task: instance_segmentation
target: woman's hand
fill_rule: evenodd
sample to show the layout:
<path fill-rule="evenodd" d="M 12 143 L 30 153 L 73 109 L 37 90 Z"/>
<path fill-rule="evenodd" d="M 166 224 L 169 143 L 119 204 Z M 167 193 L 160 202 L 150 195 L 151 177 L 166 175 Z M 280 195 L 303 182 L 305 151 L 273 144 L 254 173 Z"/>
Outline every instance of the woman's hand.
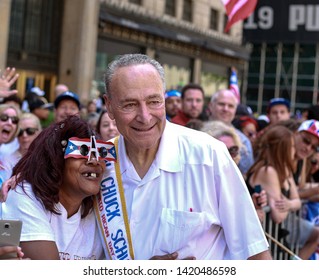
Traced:
<path fill-rule="evenodd" d="M 261 209 L 266 206 L 267 206 L 268 202 L 267 194 L 265 190 L 263 190 L 259 193 L 253 193 L 252 195 L 252 199 L 256 210 L 257 209 Z"/>
<path fill-rule="evenodd" d="M 4 98 L 14 94 L 17 94 L 18 91 L 16 90 L 10 90 L 11 86 L 15 83 L 19 76 L 19 74 L 15 74 L 15 68 L 12 68 L 8 67 L 4 72 L 4 73 L 0 75 L 0 97 Z"/>
<path fill-rule="evenodd" d="M 275 202 L 275 206 L 278 211 L 281 212 L 286 212 L 290 211 L 290 200 L 286 198 L 286 197 L 282 195 L 280 200 L 276 200 Z"/>
<path fill-rule="evenodd" d="M 7 198 L 8 192 L 11 190 L 9 189 L 14 189 L 16 185 L 16 181 L 17 177 L 15 176 L 13 176 L 7 180 L 3 182 L 2 187 L 0 191 L 0 202 L 5 202 Z"/>
<path fill-rule="evenodd" d="M 24 253 L 22 251 L 21 247 L 15 246 L 2 246 L 4 247 L 0 247 L 0 256 L 3 256 L 7 254 L 16 253 L 17 257 L 15 258 L 6 258 L 9 259 L 22 259 L 24 255 Z"/>

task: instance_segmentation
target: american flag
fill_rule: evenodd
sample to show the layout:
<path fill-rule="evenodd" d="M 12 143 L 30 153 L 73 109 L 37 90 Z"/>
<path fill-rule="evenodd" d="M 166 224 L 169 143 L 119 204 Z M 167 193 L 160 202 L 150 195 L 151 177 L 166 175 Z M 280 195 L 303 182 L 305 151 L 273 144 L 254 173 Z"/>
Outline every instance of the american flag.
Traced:
<path fill-rule="evenodd" d="M 229 32 L 228 31 L 233 24 L 248 17 L 254 10 L 256 6 L 257 2 L 257 0 L 221 0 L 226 9 L 226 13 L 228 17 L 228 21 L 225 28 L 225 32 Z"/>
<path fill-rule="evenodd" d="M 230 78 L 230 82 L 229 87 L 231 91 L 233 91 L 234 94 L 238 101 L 238 105 L 240 102 L 240 91 L 238 85 L 237 73 L 235 69 L 233 67 L 231 70 Z"/>

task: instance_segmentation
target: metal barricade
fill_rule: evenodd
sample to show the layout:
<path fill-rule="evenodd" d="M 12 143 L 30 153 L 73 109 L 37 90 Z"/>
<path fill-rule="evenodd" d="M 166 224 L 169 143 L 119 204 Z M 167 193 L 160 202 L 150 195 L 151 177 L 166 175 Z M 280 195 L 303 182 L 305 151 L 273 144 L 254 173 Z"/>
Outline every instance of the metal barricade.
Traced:
<path fill-rule="evenodd" d="M 277 224 L 271 219 L 270 207 L 265 207 L 265 218 L 263 222 L 263 227 L 267 237 L 269 243 L 271 254 L 274 260 L 280 260 L 297 259 L 299 251 L 299 242 L 300 222 L 299 218 L 301 214 L 301 210 L 290 212 L 284 222 Z"/>

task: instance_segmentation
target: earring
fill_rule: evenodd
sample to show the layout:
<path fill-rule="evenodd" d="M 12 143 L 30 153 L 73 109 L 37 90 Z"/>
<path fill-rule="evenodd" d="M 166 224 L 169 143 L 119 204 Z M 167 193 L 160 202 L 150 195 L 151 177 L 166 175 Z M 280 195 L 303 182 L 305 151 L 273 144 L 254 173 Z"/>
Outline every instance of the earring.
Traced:
<path fill-rule="evenodd" d="M 67 144 L 67 140 L 62 140 L 61 143 L 62 147 L 63 145 L 62 151 L 64 152 L 65 151 L 65 147 Z"/>

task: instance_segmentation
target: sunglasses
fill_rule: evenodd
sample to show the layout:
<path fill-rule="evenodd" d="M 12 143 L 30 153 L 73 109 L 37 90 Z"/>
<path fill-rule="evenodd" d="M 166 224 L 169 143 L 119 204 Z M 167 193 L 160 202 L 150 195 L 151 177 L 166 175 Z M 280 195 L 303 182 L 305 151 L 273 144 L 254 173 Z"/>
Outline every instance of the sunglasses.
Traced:
<path fill-rule="evenodd" d="M 64 157 L 65 159 L 70 157 L 77 158 L 83 158 L 89 160 L 92 155 L 98 160 L 116 161 L 116 153 L 115 148 L 113 143 L 95 139 L 95 136 L 91 136 L 91 138 L 83 138 L 85 139 L 75 137 L 69 138 L 65 149 L 65 153 Z"/>
<path fill-rule="evenodd" d="M 83 144 L 82 146 L 81 144 L 79 151 L 82 156 L 87 156 L 89 153 L 91 146 L 90 146 Z M 108 152 L 106 148 L 105 147 L 101 147 L 97 149 L 98 155 L 103 158 L 105 158 L 107 156 Z"/>
<path fill-rule="evenodd" d="M 316 165 L 318 164 L 318 160 L 314 159 L 311 159 L 310 163 L 315 166 Z"/>
<path fill-rule="evenodd" d="M 302 134 L 302 139 L 305 145 L 310 146 L 311 146 L 311 148 L 315 151 L 317 151 L 318 147 L 317 145 L 313 145 L 310 139 L 303 135 Z"/>
<path fill-rule="evenodd" d="M 239 147 L 237 146 L 232 146 L 228 148 L 228 150 L 232 158 L 234 158 L 238 156 L 239 152 Z"/>
<path fill-rule="evenodd" d="M 19 120 L 20 119 L 16 116 L 10 116 L 3 114 L 4 115 L 0 115 L 0 119 L 3 123 L 4 122 L 8 121 L 8 119 L 12 119 L 11 120 L 13 124 L 18 124 Z"/>
<path fill-rule="evenodd" d="M 38 130 L 37 128 L 31 128 L 29 127 L 25 129 L 20 129 L 18 135 L 18 137 L 21 137 L 24 133 L 25 131 L 27 135 L 30 136 L 34 135 Z"/>

